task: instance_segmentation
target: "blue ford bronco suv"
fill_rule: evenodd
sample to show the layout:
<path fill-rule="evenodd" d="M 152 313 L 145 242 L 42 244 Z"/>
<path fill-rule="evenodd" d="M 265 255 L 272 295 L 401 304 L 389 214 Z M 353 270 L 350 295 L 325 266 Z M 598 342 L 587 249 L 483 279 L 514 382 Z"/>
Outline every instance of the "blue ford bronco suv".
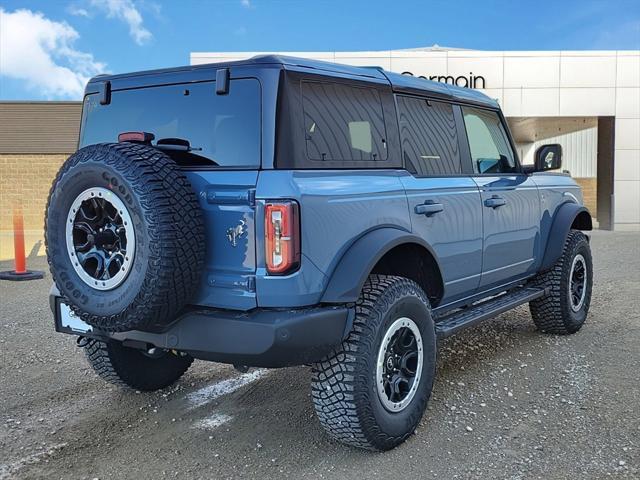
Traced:
<path fill-rule="evenodd" d="M 234 364 L 237 368 L 312 365 L 312 398 L 320 422 L 331 437 L 353 446 L 385 451 L 401 443 L 417 428 L 433 387 L 437 340 L 528 302 L 537 329 L 554 335 L 578 332 L 586 318 L 591 299 L 592 261 L 587 232 L 593 226 L 579 187 L 561 168 L 561 146 L 553 144 L 538 148 L 534 165 L 521 165 L 499 104 L 478 92 L 373 68 L 354 67 L 281 56 L 263 56 L 244 61 L 95 77 L 86 86 L 78 150 L 62 165 L 50 192 L 45 220 L 48 261 L 55 284 L 50 297 L 57 331 L 75 335 L 95 371 L 107 381 L 137 390 L 159 390 L 177 381 L 195 359 Z"/>

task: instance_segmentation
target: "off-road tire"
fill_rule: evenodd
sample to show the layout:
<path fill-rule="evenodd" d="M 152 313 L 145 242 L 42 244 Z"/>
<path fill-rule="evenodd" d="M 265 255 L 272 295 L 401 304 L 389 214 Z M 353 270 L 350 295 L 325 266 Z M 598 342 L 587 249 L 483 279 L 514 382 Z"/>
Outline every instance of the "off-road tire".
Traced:
<path fill-rule="evenodd" d="M 125 347 L 119 342 L 114 341 L 106 342 L 91 339 L 87 339 L 84 348 L 87 360 L 96 373 L 105 381 L 123 388 L 144 391 L 155 391 L 169 386 L 178 380 L 188 369 L 193 362 L 193 358 L 187 355 L 183 356 L 177 355 L 172 352 L 165 352 L 161 357 L 156 358 L 145 355 L 141 350 Z"/>
<path fill-rule="evenodd" d="M 423 290 L 412 280 L 397 276 L 371 275 L 366 282 L 355 307 L 356 311 L 353 327 L 346 340 L 324 359 L 312 366 L 312 398 L 319 421 L 330 437 L 348 445 L 371 450 L 388 450 L 405 441 L 417 428 L 431 393 L 435 371 L 436 347 L 434 326 L 429 301 Z M 384 408 L 377 391 L 375 378 L 378 351 L 386 330 L 395 319 L 405 316 L 411 318 L 417 325 L 422 337 L 424 356 L 422 373 L 416 393 L 404 410 L 397 412 L 391 412 Z"/>
<path fill-rule="evenodd" d="M 134 330 L 160 331 L 173 321 L 182 307 L 189 301 L 198 287 L 204 264 L 205 248 L 203 219 L 196 195 L 188 180 L 169 156 L 153 147 L 131 143 L 93 145 L 82 148 L 64 163 L 52 185 L 48 200 L 45 221 L 45 237 L 48 261 L 51 273 L 65 303 L 85 322 L 107 332 Z M 123 282 L 111 290 L 99 290 L 84 282 L 74 268 L 67 247 L 65 230 L 72 204 L 81 192 L 95 187 L 106 189 L 118 197 L 129 211 L 135 234 L 135 249 L 130 270 Z"/>
<path fill-rule="evenodd" d="M 561 256 L 551 269 L 538 275 L 533 281 L 534 286 L 548 289 L 548 293 L 544 296 L 530 302 L 530 311 L 536 326 L 541 332 L 555 334 L 571 334 L 579 331 L 586 319 L 589 309 L 592 291 L 593 272 L 592 267 L 592 258 L 587 237 L 581 232 L 577 230 L 571 230 L 566 239 Z M 586 262 L 586 291 L 582 306 L 577 312 L 571 308 L 571 302 L 569 294 L 569 277 L 573 260 L 580 253 Z"/>

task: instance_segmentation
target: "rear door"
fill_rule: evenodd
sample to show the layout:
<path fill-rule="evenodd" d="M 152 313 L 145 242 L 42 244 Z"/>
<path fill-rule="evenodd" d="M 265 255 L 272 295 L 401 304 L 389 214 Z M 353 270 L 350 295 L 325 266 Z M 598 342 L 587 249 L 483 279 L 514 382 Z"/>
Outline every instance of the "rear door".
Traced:
<path fill-rule="evenodd" d="M 495 111 L 469 107 L 461 107 L 468 140 L 469 153 L 474 173 L 473 178 L 480 190 L 482 205 L 482 216 L 484 235 L 482 278 L 480 284 L 482 290 L 498 286 L 525 276 L 532 271 L 535 261 L 535 254 L 539 240 L 540 210 L 538 188 L 530 177 L 522 173 L 517 161 L 501 116 Z"/>
<path fill-rule="evenodd" d="M 408 173 L 400 178 L 406 190 L 413 231 L 424 239 L 433 248 L 440 266 L 444 283 L 444 304 L 474 294 L 480 282 L 482 259 L 482 215 L 479 189 L 467 171 L 463 168 L 457 124 L 455 118 L 456 112 L 452 104 L 408 96 L 397 96 L 397 104 L 404 162 Z"/>

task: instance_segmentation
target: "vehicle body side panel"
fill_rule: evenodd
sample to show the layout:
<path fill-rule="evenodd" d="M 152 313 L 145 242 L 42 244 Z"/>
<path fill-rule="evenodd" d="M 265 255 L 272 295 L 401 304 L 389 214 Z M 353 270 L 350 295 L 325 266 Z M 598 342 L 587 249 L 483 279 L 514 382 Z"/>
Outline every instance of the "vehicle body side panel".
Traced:
<path fill-rule="evenodd" d="M 578 205 L 583 205 L 583 195 L 580 186 L 568 174 L 550 173 L 538 173 L 530 177 L 538 186 L 540 194 L 540 228 L 541 236 L 540 249 L 537 253 L 536 260 L 536 268 L 540 268 L 547 244 L 550 240 L 550 234 L 553 223 L 561 206 L 566 203 L 572 203 Z"/>
<path fill-rule="evenodd" d="M 588 210 L 584 207 L 572 202 L 566 202 L 559 207 L 552 223 L 547 244 L 542 257 L 540 270 L 545 271 L 553 267 L 562 254 L 565 243 L 574 221 L 580 215 L 586 215 L 590 218 Z"/>
<path fill-rule="evenodd" d="M 477 175 L 473 177 L 481 191 L 484 233 L 483 268 L 480 289 L 484 290 L 535 273 L 535 265 L 537 253 L 540 249 L 540 209 L 538 187 L 529 176 L 521 174 L 504 175 Z M 505 201 L 504 205 L 494 208 L 487 206 L 489 201 L 497 198 Z"/>
<path fill-rule="evenodd" d="M 262 200 L 293 199 L 300 203 L 302 260 L 300 270 L 291 275 L 283 276 L 266 275 L 263 254 L 264 249 L 263 234 L 257 231 L 258 266 L 256 280 L 257 302 L 260 307 L 289 307 L 309 305 L 319 302 L 330 277 L 345 252 L 358 238 L 375 229 L 389 226 L 409 232 L 411 228 L 405 193 L 399 178 L 400 170 L 265 170 L 260 173 L 257 186 L 258 209 L 257 216 L 261 215 Z"/>
<path fill-rule="evenodd" d="M 348 303 L 357 301 L 361 290 L 369 274 L 384 255 L 395 247 L 406 244 L 415 244 L 425 248 L 431 255 L 435 256 L 430 246 L 420 237 L 400 229 L 389 227 L 383 227 L 370 231 L 356 240 L 340 260 L 331 277 L 322 298 L 322 302 L 329 303 Z"/>
<path fill-rule="evenodd" d="M 479 285 L 482 266 L 482 215 L 479 189 L 473 180 L 467 176 L 435 177 L 415 177 L 407 173 L 400 178 L 406 190 L 409 210 L 412 222 L 412 232 L 422 238 L 433 250 L 440 266 L 444 284 L 444 295 L 441 303 L 447 303 L 474 293 Z M 428 216 L 415 211 L 416 207 L 426 203 L 442 205 L 443 210 Z"/>

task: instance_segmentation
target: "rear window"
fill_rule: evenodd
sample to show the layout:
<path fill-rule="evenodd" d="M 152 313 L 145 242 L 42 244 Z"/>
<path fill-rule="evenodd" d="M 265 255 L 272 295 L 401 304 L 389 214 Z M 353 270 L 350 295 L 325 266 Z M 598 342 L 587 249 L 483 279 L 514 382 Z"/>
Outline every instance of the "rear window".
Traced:
<path fill-rule="evenodd" d="M 256 168 L 260 166 L 261 139 L 261 102 L 260 85 L 257 79 L 237 79 L 230 82 L 229 94 L 217 96 L 214 82 L 194 83 L 116 91 L 112 93 L 110 105 L 100 105 L 98 94 L 87 95 L 84 102 L 80 146 L 106 142 L 117 142 L 118 134 L 129 131 L 142 131 L 152 133 L 155 137 L 154 144 L 171 142 L 175 139 L 188 140 L 191 150 L 187 155 L 197 162 L 225 168 Z"/>
<path fill-rule="evenodd" d="M 399 120 L 402 146 L 404 159 L 408 169 L 418 176 L 442 176 L 460 174 L 462 170 L 455 120 L 452 105 L 445 103 L 412 97 L 398 96 L 398 104 Z"/>
<path fill-rule="evenodd" d="M 355 87 L 342 84 L 325 82 L 302 82 L 302 90 L 306 145 L 308 158 L 317 161 L 379 161 L 387 159 L 386 136 L 382 106 L 378 91 L 372 88 Z"/>

